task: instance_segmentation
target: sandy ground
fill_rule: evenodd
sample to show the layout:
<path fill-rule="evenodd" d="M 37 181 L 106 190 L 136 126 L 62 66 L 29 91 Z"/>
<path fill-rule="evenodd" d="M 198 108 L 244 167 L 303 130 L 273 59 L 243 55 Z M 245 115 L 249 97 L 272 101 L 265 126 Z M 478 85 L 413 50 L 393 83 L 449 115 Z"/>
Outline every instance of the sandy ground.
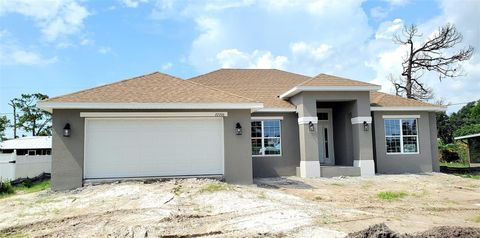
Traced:
<path fill-rule="evenodd" d="M 0 200 L 0 234 L 18 234 L 26 236 L 63 237 L 153 237 L 157 236 L 174 237 L 202 236 L 207 237 L 342 237 L 351 232 L 360 230 L 377 223 L 384 222 L 391 228 L 400 232 L 412 232 L 425 230 L 439 225 L 451 225 L 480 227 L 480 223 L 475 221 L 475 217 L 480 215 L 480 181 L 443 174 L 428 174 L 426 175 L 384 175 L 367 178 L 355 177 L 324 179 L 305 179 L 294 177 L 263 179 L 256 180 L 256 185 L 245 186 L 224 184 L 217 181 L 197 179 L 175 180 L 145 184 L 141 182 L 128 182 L 90 186 L 67 192 L 44 191 L 32 194 L 17 195 Z M 404 198 L 394 201 L 383 201 L 377 197 L 377 193 L 382 191 L 399 191 L 407 194 Z"/>

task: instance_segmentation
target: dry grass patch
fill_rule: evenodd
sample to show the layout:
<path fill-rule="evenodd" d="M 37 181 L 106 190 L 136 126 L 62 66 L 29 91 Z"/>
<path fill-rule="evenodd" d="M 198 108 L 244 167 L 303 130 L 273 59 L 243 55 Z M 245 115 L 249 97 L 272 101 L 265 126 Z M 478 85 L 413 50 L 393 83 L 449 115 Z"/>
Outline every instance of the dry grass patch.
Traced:
<path fill-rule="evenodd" d="M 211 182 L 213 183 L 209 183 L 203 186 L 200 190 L 201 193 L 205 193 L 206 192 L 211 193 L 220 191 L 229 190 L 229 186 L 227 184 L 223 183 L 217 183 Z"/>

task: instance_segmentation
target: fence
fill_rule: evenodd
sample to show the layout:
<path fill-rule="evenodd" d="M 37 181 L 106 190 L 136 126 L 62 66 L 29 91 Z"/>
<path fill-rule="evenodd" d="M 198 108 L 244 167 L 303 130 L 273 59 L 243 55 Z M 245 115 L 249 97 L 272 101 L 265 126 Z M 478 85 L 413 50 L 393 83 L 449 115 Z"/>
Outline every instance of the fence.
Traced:
<path fill-rule="evenodd" d="M 51 155 L 18 156 L 14 153 L 8 154 L 0 154 L 0 180 L 13 180 L 21 178 L 30 178 L 35 177 L 43 173 L 51 173 Z"/>

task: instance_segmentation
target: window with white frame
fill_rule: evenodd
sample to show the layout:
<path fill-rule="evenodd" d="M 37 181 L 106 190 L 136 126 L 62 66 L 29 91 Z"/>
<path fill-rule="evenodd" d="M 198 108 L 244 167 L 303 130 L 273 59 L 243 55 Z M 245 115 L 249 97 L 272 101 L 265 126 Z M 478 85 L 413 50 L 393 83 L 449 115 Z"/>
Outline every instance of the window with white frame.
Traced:
<path fill-rule="evenodd" d="M 253 156 L 281 156 L 281 120 L 271 119 L 273 120 L 252 120 L 251 125 L 252 151 Z"/>
<path fill-rule="evenodd" d="M 384 121 L 386 142 L 386 150 L 387 154 L 401 154 L 418 153 L 419 150 L 418 145 L 418 136 L 417 119 L 385 119 Z"/>

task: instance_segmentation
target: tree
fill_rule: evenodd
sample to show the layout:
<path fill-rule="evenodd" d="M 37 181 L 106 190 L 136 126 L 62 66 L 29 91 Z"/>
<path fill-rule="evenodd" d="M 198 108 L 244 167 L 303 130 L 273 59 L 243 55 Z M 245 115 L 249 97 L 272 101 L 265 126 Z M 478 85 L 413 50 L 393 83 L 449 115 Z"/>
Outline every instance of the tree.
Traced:
<path fill-rule="evenodd" d="M 9 121 L 7 117 L 5 116 L 1 116 L 0 119 L 0 141 L 3 141 L 5 138 L 5 131 L 6 129 L 9 125 Z"/>
<path fill-rule="evenodd" d="M 51 123 L 51 114 L 36 107 L 37 100 L 41 100 L 48 99 L 48 96 L 40 93 L 33 94 L 22 94 L 20 98 L 14 99 L 16 108 L 20 110 L 20 113 L 18 119 L 18 124 L 27 132 L 31 132 L 33 136 L 46 135 L 50 135 Z"/>
<path fill-rule="evenodd" d="M 453 138 L 457 136 L 480 133 L 480 100 L 476 101 L 470 102 L 464 106 L 457 112 L 453 113 L 449 116 L 444 112 L 437 112 L 437 120 L 438 136 L 442 141 L 445 144 L 453 143 Z"/>
<path fill-rule="evenodd" d="M 401 34 L 396 34 L 393 39 L 395 43 L 408 46 L 406 57 L 403 58 L 402 66 L 403 70 L 401 74 L 402 77 L 396 78 L 390 77 L 398 96 L 405 96 L 412 99 L 421 100 L 431 99 L 433 95 L 432 89 L 426 86 L 420 79 L 426 71 L 431 71 L 439 74 L 439 81 L 446 77 L 457 77 L 462 75 L 461 67 L 459 63 L 470 59 L 474 51 L 472 46 L 457 51 L 450 55 L 446 54 L 458 44 L 462 42 L 463 38 L 462 34 L 458 32 L 455 26 L 451 24 L 447 24 L 442 27 L 430 38 L 421 44 L 417 44 L 414 40 L 423 36 L 419 33 L 416 25 L 405 26 Z"/>
<path fill-rule="evenodd" d="M 7 104 L 12 107 L 13 113 L 13 124 L 11 125 L 13 129 L 13 138 L 17 138 L 17 132 L 18 124 L 17 122 L 18 114 L 16 109 L 19 102 L 18 99 L 15 98 L 10 100 L 10 103 Z"/>

